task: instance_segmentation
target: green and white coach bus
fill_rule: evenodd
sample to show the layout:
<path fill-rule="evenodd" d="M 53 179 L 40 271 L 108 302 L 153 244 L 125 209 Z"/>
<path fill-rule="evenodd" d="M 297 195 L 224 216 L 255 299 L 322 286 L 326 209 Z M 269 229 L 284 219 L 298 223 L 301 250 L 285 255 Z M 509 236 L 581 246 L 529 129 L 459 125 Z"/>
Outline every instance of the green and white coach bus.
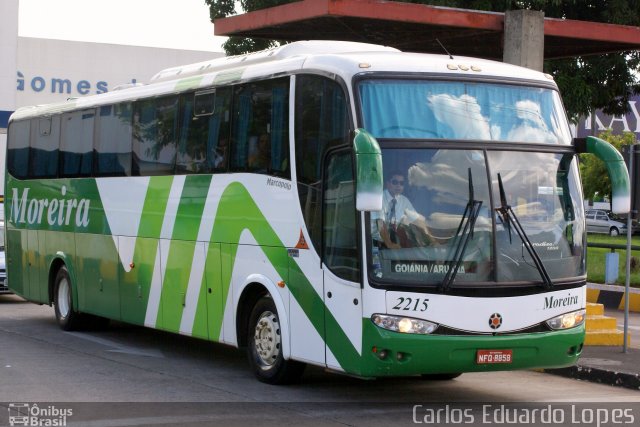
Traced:
<path fill-rule="evenodd" d="M 9 121 L 5 196 L 8 278 L 10 289 L 33 302 L 53 305 L 61 328 L 71 330 L 102 319 L 112 319 L 246 348 L 253 371 L 262 382 L 285 383 L 299 378 L 306 363 L 361 377 L 420 375 L 430 378 L 452 378 L 464 372 L 573 365 L 583 349 L 586 298 L 585 223 L 576 152 L 592 152 L 607 161 L 614 185 L 614 211 L 629 211 L 628 173 L 620 157 L 608 144 L 593 137 L 579 144 L 572 139 L 556 84 L 550 76 L 523 68 L 478 59 L 406 53 L 387 47 L 347 42 L 311 41 L 294 43 L 263 52 L 163 70 L 147 84 L 57 104 L 18 109 Z"/>

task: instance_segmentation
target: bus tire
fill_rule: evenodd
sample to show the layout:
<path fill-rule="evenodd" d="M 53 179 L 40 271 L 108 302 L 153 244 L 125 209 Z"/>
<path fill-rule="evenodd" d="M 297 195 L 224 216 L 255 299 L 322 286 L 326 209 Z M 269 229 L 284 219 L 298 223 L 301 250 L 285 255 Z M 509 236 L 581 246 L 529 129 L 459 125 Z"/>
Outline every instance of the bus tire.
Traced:
<path fill-rule="evenodd" d="M 462 373 L 442 373 L 438 374 L 423 374 L 422 373 L 421 378 L 425 380 L 442 381 L 445 381 L 454 379 L 462 375 Z"/>
<path fill-rule="evenodd" d="M 269 296 L 264 296 L 257 301 L 251 313 L 247 331 L 247 352 L 251 368 L 254 374 L 259 381 L 270 384 L 288 384 L 299 381 L 305 368 L 305 364 L 291 360 L 285 360 L 283 356 L 278 313 L 273 299 Z"/>
<path fill-rule="evenodd" d="M 60 328 L 66 331 L 70 331 L 78 329 L 80 325 L 80 314 L 75 309 L 73 305 L 72 290 L 72 283 L 67 268 L 63 265 L 57 272 L 54 284 L 54 292 L 53 299 L 56 318 Z"/>

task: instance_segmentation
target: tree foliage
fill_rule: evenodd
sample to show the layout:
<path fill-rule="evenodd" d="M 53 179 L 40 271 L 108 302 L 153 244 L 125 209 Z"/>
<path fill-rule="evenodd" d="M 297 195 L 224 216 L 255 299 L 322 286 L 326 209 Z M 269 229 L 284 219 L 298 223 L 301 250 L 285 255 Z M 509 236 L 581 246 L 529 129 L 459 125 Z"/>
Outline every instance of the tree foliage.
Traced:
<path fill-rule="evenodd" d="M 600 201 L 606 197 L 611 201 L 611 185 L 606 168 L 605 163 L 592 154 L 580 154 L 580 171 L 584 195 L 585 198 L 593 201 Z M 631 132 L 626 132 L 621 135 L 614 135 L 609 129 L 598 137 L 610 143 L 621 152 L 624 145 L 636 144 L 636 139 L 635 134 Z"/>
<path fill-rule="evenodd" d="M 237 13 L 236 8 L 236 2 L 240 5 L 243 11 L 248 12 L 292 2 L 297 0 L 241 0 L 238 2 L 235 0 L 205 0 L 205 2 L 210 8 L 210 18 L 212 22 L 216 19 L 231 16 Z M 262 50 L 277 46 L 280 42 L 276 40 L 271 40 L 254 38 L 236 37 L 230 37 L 222 46 L 227 55 L 239 55 Z"/>
<path fill-rule="evenodd" d="M 561 91 L 565 105 L 570 117 L 574 120 L 596 109 L 602 109 L 606 114 L 619 115 L 628 112 L 628 101 L 630 96 L 640 92 L 640 83 L 637 77 L 640 65 L 640 52 L 634 51 L 545 61 L 545 71 L 553 75 Z M 640 25 L 640 0 L 401 0 L 405 2 L 478 10 L 500 12 L 517 9 L 543 10 L 546 17 L 561 18 L 638 26 Z M 235 55 L 264 49 L 278 45 L 276 41 L 231 37 L 223 46 L 227 54 Z M 235 0 L 204 0 L 210 7 L 211 20 L 236 14 Z M 240 0 L 241 9 L 246 12 L 293 2 L 298 0 Z"/>

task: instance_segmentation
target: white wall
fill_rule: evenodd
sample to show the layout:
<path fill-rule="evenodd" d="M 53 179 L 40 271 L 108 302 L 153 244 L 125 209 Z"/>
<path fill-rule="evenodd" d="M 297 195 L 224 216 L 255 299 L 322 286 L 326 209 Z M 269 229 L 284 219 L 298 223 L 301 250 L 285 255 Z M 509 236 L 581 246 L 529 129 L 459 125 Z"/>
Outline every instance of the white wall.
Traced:
<path fill-rule="evenodd" d="M 204 61 L 224 55 L 222 53 L 142 47 L 19 37 L 18 42 L 17 67 L 18 88 L 16 101 L 18 106 L 23 106 L 63 101 L 70 97 L 89 95 L 111 90 L 117 86 L 135 81 L 145 84 L 157 72 L 165 68 Z"/>
<path fill-rule="evenodd" d="M 15 106 L 15 75 L 18 26 L 18 0 L 2 0 L 0 3 L 0 51 L 1 55 L 0 78 L 0 110 L 7 111 L 12 111 Z"/>
<path fill-rule="evenodd" d="M 0 113 L 5 117 L 19 107 L 63 101 L 71 97 L 78 97 L 113 90 L 116 86 L 132 82 L 145 83 L 160 70 L 171 67 L 200 62 L 224 55 L 223 53 L 143 47 L 57 40 L 18 37 L 18 0 L 0 0 Z M 4 195 L 4 173 L 6 142 L 6 130 L 0 125 L 0 195 Z"/>
<path fill-rule="evenodd" d="M 0 195 L 4 195 L 4 161 L 6 146 L 6 134 L 5 123 L 9 113 L 15 110 L 16 100 L 16 82 L 15 77 L 17 44 L 18 34 L 18 0 L 0 0 L 0 99 Z"/>

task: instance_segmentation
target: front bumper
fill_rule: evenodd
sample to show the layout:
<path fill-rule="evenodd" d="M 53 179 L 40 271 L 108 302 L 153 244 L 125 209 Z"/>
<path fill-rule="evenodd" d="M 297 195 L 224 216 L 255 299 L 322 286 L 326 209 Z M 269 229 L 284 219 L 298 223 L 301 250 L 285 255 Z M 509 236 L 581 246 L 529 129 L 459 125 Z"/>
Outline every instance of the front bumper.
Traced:
<path fill-rule="evenodd" d="M 359 374 L 365 377 L 394 376 L 440 373 L 479 372 L 539 368 L 558 368 L 574 365 L 581 354 L 585 335 L 585 325 L 566 330 L 545 332 L 501 335 L 425 335 L 405 334 L 389 331 L 376 327 L 370 320 L 365 318 L 363 327 L 362 370 Z M 479 349 L 492 350 L 512 350 L 512 362 L 507 364 L 476 364 L 476 354 Z M 379 355 L 381 350 L 386 350 L 386 357 L 382 360 Z"/>

